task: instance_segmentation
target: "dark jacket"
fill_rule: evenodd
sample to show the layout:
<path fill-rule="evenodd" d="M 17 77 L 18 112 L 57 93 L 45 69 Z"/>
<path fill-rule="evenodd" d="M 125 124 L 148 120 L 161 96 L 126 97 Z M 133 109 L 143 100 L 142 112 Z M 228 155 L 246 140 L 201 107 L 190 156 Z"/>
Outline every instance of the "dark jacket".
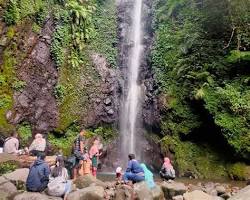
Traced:
<path fill-rule="evenodd" d="M 49 179 L 50 170 L 48 164 L 43 160 L 37 159 L 34 163 L 30 168 L 29 174 L 26 183 L 26 187 L 28 191 L 32 191 L 37 192 L 43 191 L 47 186 Z"/>
<path fill-rule="evenodd" d="M 138 173 L 142 173 L 140 172 L 144 173 L 144 172 L 143 168 L 142 168 L 137 160 L 133 159 L 134 160 L 130 160 L 128 163 L 128 166 L 126 170 L 126 172 L 131 172 L 136 174 Z"/>

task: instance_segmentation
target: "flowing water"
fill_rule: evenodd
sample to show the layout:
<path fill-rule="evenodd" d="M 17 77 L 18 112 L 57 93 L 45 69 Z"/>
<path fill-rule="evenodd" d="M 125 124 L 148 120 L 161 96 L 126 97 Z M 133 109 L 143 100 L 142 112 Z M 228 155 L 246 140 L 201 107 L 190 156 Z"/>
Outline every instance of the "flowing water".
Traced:
<path fill-rule="evenodd" d="M 140 66 L 140 62 L 142 47 L 141 41 L 142 35 L 141 20 L 142 0 L 135 0 L 134 3 L 132 15 L 132 24 L 131 31 L 130 35 L 128 39 L 132 42 L 133 46 L 129 54 L 128 67 L 128 71 L 127 80 L 125 88 L 127 88 L 127 94 L 124 94 L 122 105 L 121 113 L 121 123 L 120 130 L 122 138 L 122 153 L 124 156 L 128 153 L 137 153 L 137 157 L 139 152 L 136 148 L 136 128 L 138 120 L 138 113 L 140 109 L 140 97 L 141 89 L 138 83 L 138 78 Z"/>

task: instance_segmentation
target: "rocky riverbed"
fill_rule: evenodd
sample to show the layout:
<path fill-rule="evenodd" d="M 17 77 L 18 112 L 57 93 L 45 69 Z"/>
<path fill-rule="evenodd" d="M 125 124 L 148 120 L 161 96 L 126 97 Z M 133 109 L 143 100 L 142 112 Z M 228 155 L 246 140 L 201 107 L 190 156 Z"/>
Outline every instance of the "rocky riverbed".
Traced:
<path fill-rule="evenodd" d="M 100 200 L 104 199 L 111 200 L 162 200 L 223 200 L 250 200 L 250 185 L 243 188 L 233 186 L 228 184 L 211 182 L 203 183 L 191 184 L 174 181 L 170 182 L 162 181 L 158 181 L 156 187 L 152 189 L 148 189 L 146 182 L 137 183 L 133 185 L 118 184 L 114 181 L 102 181 L 91 176 L 87 174 L 87 176 L 80 177 L 74 181 L 73 190 L 68 197 L 69 200 Z M 59 200 L 63 198 L 47 196 L 46 191 L 42 193 L 25 192 L 25 183 L 29 170 L 26 168 L 21 168 L 7 174 L 2 175 L 0 178 L 0 200 L 7 200 L 11 199 L 16 200 L 25 200 L 29 199 L 36 200 Z"/>

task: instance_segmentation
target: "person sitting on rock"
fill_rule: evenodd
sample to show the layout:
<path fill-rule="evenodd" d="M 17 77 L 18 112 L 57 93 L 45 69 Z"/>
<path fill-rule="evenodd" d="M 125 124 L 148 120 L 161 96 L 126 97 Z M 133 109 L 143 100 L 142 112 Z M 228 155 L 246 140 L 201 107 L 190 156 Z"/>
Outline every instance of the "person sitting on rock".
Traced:
<path fill-rule="evenodd" d="M 175 179 L 175 171 L 173 167 L 169 158 L 167 157 L 165 157 L 164 160 L 164 162 L 160 171 L 160 174 L 161 178 L 165 179 L 166 180 L 171 180 Z"/>
<path fill-rule="evenodd" d="M 11 154 L 18 154 L 19 142 L 18 138 L 18 134 L 15 132 L 13 132 L 10 137 L 9 136 L 6 140 L 5 138 L 3 149 L 3 152 Z"/>
<path fill-rule="evenodd" d="M 100 139 L 96 137 L 97 138 L 94 138 L 93 144 L 90 149 L 89 154 L 92 161 L 92 174 L 95 178 L 97 175 L 98 159 L 98 157 L 102 154 L 99 151 Z"/>
<path fill-rule="evenodd" d="M 73 169 L 73 179 L 76 179 L 77 175 L 83 175 L 83 171 L 82 166 L 84 158 L 83 153 L 84 155 L 84 143 L 85 137 L 84 139 L 85 131 L 86 130 L 81 130 L 79 134 L 75 140 L 74 143 L 74 149 L 73 153 L 76 159 Z"/>
<path fill-rule="evenodd" d="M 68 180 L 68 177 L 69 178 L 67 169 L 64 166 L 64 160 L 63 156 L 57 156 L 56 160 L 56 164 L 51 169 L 51 173 L 49 177 L 48 190 L 48 194 L 52 196 L 56 196 L 59 197 L 64 196 L 64 200 L 66 200 L 69 193 L 70 193 L 72 185 L 71 181 Z"/>
<path fill-rule="evenodd" d="M 123 177 L 123 181 L 124 179 L 125 183 L 128 183 L 128 181 L 132 181 L 134 183 L 139 182 L 145 180 L 145 176 L 143 168 L 141 167 L 139 162 L 135 159 L 135 155 L 133 154 L 129 154 L 128 156 L 129 160 L 127 168 L 125 173 Z"/>
<path fill-rule="evenodd" d="M 49 177 L 50 171 L 48 164 L 45 161 L 46 154 L 44 152 L 40 152 L 37 156 L 37 160 L 31 165 L 27 179 L 26 184 L 27 191 L 34 192 L 41 192 L 45 190 L 49 181 Z"/>
<path fill-rule="evenodd" d="M 38 133 L 35 136 L 35 138 L 28 149 L 28 153 L 31 155 L 36 156 L 40 154 L 40 153 L 45 151 L 46 147 L 46 141 L 43 137 L 42 134 Z"/>
<path fill-rule="evenodd" d="M 145 180 L 149 188 L 151 189 L 155 187 L 155 183 L 153 177 L 153 173 L 148 169 L 144 163 L 143 163 L 141 164 L 140 164 L 144 171 L 145 176 Z"/>
<path fill-rule="evenodd" d="M 84 155 L 83 166 L 83 175 L 86 175 L 91 174 L 92 170 L 91 172 L 92 166 L 92 162 L 89 155 L 87 147 L 84 147 L 84 153 L 83 157 Z"/>

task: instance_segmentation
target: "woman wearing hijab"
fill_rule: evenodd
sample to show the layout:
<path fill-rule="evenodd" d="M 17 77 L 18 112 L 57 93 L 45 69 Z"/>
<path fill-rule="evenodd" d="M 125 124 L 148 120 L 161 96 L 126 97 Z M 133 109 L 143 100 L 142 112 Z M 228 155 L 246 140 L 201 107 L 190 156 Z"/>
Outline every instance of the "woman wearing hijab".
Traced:
<path fill-rule="evenodd" d="M 148 169 L 144 163 L 143 163 L 141 164 L 140 164 L 144 171 L 145 179 L 146 182 L 149 188 L 151 189 L 155 187 L 155 183 L 153 179 L 153 173 Z"/>
<path fill-rule="evenodd" d="M 46 141 L 43 137 L 42 134 L 38 133 L 35 136 L 35 138 L 31 144 L 28 150 L 28 152 L 34 156 L 36 156 L 40 154 L 38 153 L 45 152 L 46 146 Z"/>
<path fill-rule="evenodd" d="M 64 166 L 64 161 L 63 156 L 58 156 L 56 159 L 56 165 L 52 168 L 51 173 L 49 178 L 48 189 L 48 194 L 52 196 L 56 196 L 59 197 L 64 196 L 64 200 L 68 199 L 67 198 L 67 196 L 71 190 L 71 181 L 68 180 L 68 172 L 66 168 Z"/>
<path fill-rule="evenodd" d="M 169 158 L 167 157 L 165 157 L 164 160 L 164 162 L 161 169 L 160 174 L 161 178 L 168 180 L 172 180 L 175 179 L 175 171 L 173 167 Z"/>

